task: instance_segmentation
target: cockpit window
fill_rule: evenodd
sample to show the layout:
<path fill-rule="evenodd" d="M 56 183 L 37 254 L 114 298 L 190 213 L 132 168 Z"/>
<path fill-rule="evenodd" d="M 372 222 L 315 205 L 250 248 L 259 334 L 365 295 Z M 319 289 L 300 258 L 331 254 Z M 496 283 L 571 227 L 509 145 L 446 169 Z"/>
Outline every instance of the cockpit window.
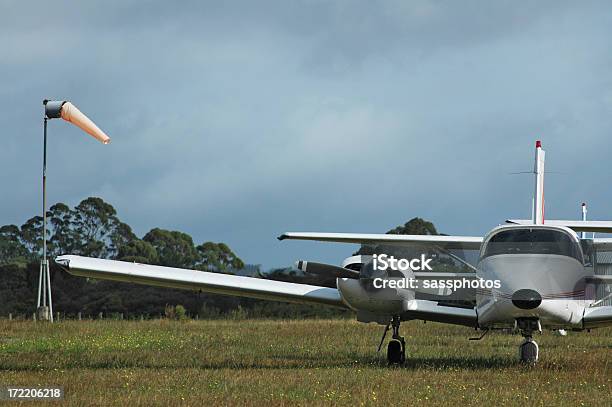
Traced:
<path fill-rule="evenodd" d="M 582 255 L 577 243 L 572 240 L 570 236 L 561 231 L 548 229 L 511 229 L 507 230 L 503 230 L 494 235 L 487 243 L 483 257 L 504 254 L 549 254 L 562 255 L 572 257 L 582 262 Z"/>

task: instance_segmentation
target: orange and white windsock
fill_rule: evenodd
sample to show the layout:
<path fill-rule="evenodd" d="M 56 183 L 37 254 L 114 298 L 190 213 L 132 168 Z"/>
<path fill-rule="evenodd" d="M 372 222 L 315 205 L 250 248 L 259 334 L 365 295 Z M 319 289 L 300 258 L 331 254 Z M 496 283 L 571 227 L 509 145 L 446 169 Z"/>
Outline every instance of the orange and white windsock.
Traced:
<path fill-rule="evenodd" d="M 544 224 L 544 194 L 545 152 L 542 148 L 541 141 L 537 140 L 536 144 L 535 163 L 534 167 L 535 181 L 534 202 L 533 211 L 533 220 L 534 224 Z"/>
<path fill-rule="evenodd" d="M 61 117 L 65 120 L 74 124 L 90 135 L 104 144 L 110 143 L 110 137 L 106 134 L 91 120 L 70 102 L 64 102 L 61 108 Z"/>

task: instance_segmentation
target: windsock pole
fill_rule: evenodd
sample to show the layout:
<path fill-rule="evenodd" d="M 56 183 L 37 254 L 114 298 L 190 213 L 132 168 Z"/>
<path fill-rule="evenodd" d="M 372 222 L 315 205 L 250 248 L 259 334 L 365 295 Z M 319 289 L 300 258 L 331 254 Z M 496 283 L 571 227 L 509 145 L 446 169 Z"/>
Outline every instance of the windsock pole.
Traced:
<path fill-rule="evenodd" d="M 39 280 L 37 306 L 38 319 L 53 321 L 53 313 L 51 292 L 50 279 L 50 273 L 49 264 L 47 256 L 47 218 L 46 185 L 47 150 L 47 122 L 48 118 L 45 114 L 44 120 L 43 143 L 43 157 L 42 180 L 42 191 L 43 233 L 43 255 L 39 270 Z"/>

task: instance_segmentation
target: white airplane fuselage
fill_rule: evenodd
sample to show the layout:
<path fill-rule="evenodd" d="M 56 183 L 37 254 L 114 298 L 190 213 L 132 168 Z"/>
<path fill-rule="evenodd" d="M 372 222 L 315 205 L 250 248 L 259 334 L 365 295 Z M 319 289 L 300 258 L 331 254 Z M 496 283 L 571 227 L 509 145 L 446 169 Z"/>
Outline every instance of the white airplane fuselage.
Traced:
<path fill-rule="evenodd" d="M 503 226 L 493 229 L 484 239 L 477 268 L 477 276 L 486 280 L 499 280 L 502 287 L 498 290 L 477 291 L 476 306 L 479 326 L 491 328 L 512 327 L 518 318 L 537 318 L 543 327 L 554 329 L 580 327 L 585 307 L 590 303 L 585 296 L 585 278 L 594 274 L 592 268 L 586 267 L 580 243 L 575 233 L 567 228 L 541 225 L 529 226 Z M 517 242 L 508 242 L 495 238 L 504 234 L 510 237 L 520 234 Z M 537 241 L 543 237 L 548 240 L 558 239 L 558 241 Z"/>

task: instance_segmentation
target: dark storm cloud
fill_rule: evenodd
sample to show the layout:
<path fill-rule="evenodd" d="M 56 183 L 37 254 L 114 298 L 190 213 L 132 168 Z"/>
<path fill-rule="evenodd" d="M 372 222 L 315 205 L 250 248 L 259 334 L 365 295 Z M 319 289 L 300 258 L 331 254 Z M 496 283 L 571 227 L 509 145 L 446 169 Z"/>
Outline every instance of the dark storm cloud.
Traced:
<path fill-rule="evenodd" d="M 61 121 L 50 122 L 50 200 L 74 204 L 88 195 L 100 195 L 117 207 L 122 218 L 142 233 L 155 226 L 188 231 L 197 240 L 226 240 L 247 261 L 281 266 L 299 257 L 336 261 L 353 248 L 320 244 L 279 243 L 273 238 L 285 229 L 382 232 L 416 215 L 431 219 L 446 233 L 480 234 L 508 217 L 528 216 L 531 199 L 531 177 L 506 174 L 531 169 L 533 140 L 540 137 L 548 151 L 548 169 L 564 173 L 547 177 L 547 213 L 558 218 L 575 217 L 578 201 L 589 200 L 593 217 L 612 218 L 608 140 L 612 125 L 612 64 L 610 48 L 612 9 L 606 2 L 452 2 L 426 1 L 404 2 L 305 1 L 299 2 L 43 2 L 33 5 L 22 2 L 3 2 L 0 17 L 1 134 L 2 223 L 20 223 L 39 210 L 42 98 L 53 97 L 70 99 L 114 138 L 111 146 L 101 146 Z"/>

